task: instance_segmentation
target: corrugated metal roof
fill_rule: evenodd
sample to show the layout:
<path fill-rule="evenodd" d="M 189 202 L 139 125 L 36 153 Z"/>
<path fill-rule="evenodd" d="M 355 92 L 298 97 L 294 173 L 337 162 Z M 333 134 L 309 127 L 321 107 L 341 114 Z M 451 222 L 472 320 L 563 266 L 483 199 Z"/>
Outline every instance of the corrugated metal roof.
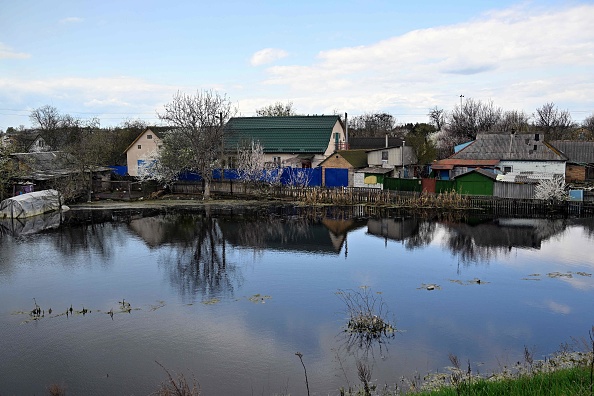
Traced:
<path fill-rule="evenodd" d="M 568 157 L 568 160 L 572 162 L 587 164 L 590 163 L 594 163 L 594 142 L 588 141 L 575 141 L 559 140 L 557 141 L 551 141 L 550 144 L 559 150 Z"/>
<path fill-rule="evenodd" d="M 478 167 L 476 168 L 485 167 L 492 167 L 496 166 L 500 161 L 496 159 L 483 160 L 485 159 L 456 159 L 451 157 L 446 159 L 435 161 L 431 166 L 432 169 L 441 169 L 448 170 L 452 169 L 457 166 L 462 167 Z"/>
<path fill-rule="evenodd" d="M 544 135 L 540 134 L 479 134 L 474 142 L 448 158 L 453 159 L 470 159 L 474 160 L 478 159 L 505 160 L 527 160 L 566 161 L 567 157 L 553 147 L 543 141 Z"/>
<path fill-rule="evenodd" d="M 494 172 L 479 168 L 475 169 L 473 169 L 469 171 L 456 176 L 453 178 L 455 179 L 465 175 L 467 175 L 473 172 L 478 173 L 489 178 L 493 180 L 497 180 L 497 176 Z"/>
<path fill-rule="evenodd" d="M 349 147 L 351 150 L 356 149 L 378 149 L 386 147 L 385 137 L 349 137 Z M 394 137 L 388 137 L 388 146 L 393 147 L 400 147 L 402 144 L 402 139 Z"/>
<path fill-rule="evenodd" d="M 330 141 L 333 128 L 340 120 L 340 116 L 287 116 L 285 117 L 237 117 L 231 118 L 225 127 L 225 148 L 230 150 L 239 146 L 244 142 L 253 140 L 259 141 L 263 148 L 265 153 L 324 153 Z"/>

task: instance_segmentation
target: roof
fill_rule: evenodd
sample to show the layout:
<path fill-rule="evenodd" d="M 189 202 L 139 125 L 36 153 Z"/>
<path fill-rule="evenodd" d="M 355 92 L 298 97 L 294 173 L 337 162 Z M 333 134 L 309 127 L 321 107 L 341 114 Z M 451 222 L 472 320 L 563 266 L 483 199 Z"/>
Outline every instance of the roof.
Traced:
<path fill-rule="evenodd" d="M 594 142 L 590 141 L 577 141 L 559 140 L 557 141 L 551 141 L 550 144 L 554 147 L 561 151 L 563 154 L 567 156 L 569 161 L 577 163 L 594 163 Z"/>
<path fill-rule="evenodd" d="M 456 159 L 452 157 L 437 161 L 435 161 L 431 166 L 432 169 L 441 170 L 450 170 L 457 166 L 462 167 L 475 167 L 479 168 L 484 167 L 495 167 L 500 162 L 497 159 L 493 160 L 483 160 L 461 159 Z"/>
<path fill-rule="evenodd" d="M 567 157 L 558 150 L 549 144 L 543 141 L 544 135 L 540 134 L 479 134 L 474 142 L 456 153 L 447 158 L 449 159 L 492 160 L 517 160 L 528 161 L 532 160 L 545 161 L 566 161 Z"/>
<path fill-rule="evenodd" d="M 509 172 L 505 174 L 501 174 L 497 175 L 497 181 L 505 182 L 524 183 L 537 183 L 543 180 L 553 180 L 556 176 L 560 176 L 549 172 L 540 172 L 524 171 L 522 172 Z"/>
<path fill-rule="evenodd" d="M 129 146 L 125 149 L 124 153 L 127 153 L 128 150 L 135 145 L 138 140 L 146 133 L 150 131 L 162 140 L 165 134 L 173 128 L 166 126 L 167 127 L 159 126 L 151 126 L 153 127 L 148 127 L 139 134 Z"/>
<path fill-rule="evenodd" d="M 331 116 L 295 116 L 273 117 L 237 117 L 231 118 L 225 127 L 225 148 L 229 150 L 235 149 L 243 143 L 251 140 L 258 141 L 262 146 L 265 153 L 324 153 L 328 147 L 333 129 L 337 122 L 343 125 L 338 115 Z"/>
<path fill-rule="evenodd" d="M 367 150 L 360 149 L 358 150 L 340 150 L 331 155 L 318 165 L 321 166 L 327 161 L 331 159 L 334 155 L 339 155 L 350 164 L 351 164 L 353 168 L 360 168 L 368 166 L 367 157 Z"/>
<path fill-rule="evenodd" d="M 395 169 L 391 168 L 370 167 L 366 167 L 366 168 L 359 169 L 354 172 L 356 172 L 360 173 L 381 174 L 386 174 L 390 173 Z"/>
<path fill-rule="evenodd" d="M 349 137 L 349 147 L 351 150 L 356 149 L 378 149 L 386 147 L 386 141 L 385 137 Z M 402 139 L 394 137 L 388 137 L 388 146 L 394 147 L 394 145 L 398 147 L 402 145 Z"/>
<path fill-rule="evenodd" d="M 489 178 L 493 180 L 497 180 L 497 175 L 493 172 L 491 172 L 487 170 L 479 168 L 475 169 L 473 169 L 467 172 L 461 174 L 454 177 L 454 179 L 456 179 L 469 174 L 472 173 L 477 173 Z"/>

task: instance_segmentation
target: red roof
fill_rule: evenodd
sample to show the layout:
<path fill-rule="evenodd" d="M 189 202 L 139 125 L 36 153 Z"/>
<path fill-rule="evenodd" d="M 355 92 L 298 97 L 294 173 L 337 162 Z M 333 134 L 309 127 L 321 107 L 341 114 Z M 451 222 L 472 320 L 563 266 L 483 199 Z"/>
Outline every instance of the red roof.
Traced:
<path fill-rule="evenodd" d="M 457 166 L 464 167 L 475 167 L 479 168 L 484 167 L 493 167 L 497 165 L 500 161 L 496 159 L 483 160 L 465 159 L 458 159 L 448 158 L 434 162 L 431 166 L 432 169 L 443 170 L 450 170 Z"/>

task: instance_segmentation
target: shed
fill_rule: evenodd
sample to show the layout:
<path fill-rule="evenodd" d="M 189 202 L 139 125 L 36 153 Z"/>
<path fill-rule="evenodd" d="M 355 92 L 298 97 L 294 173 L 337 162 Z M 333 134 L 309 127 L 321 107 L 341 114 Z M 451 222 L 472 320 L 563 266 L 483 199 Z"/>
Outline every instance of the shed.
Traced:
<path fill-rule="evenodd" d="M 461 194 L 474 195 L 479 195 L 492 196 L 493 194 L 494 184 L 497 178 L 496 174 L 490 171 L 478 168 L 455 177 L 456 187 L 456 191 Z"/>
<path fill-rule="evenodd" d="M 59 192 L 55 190 L 43 190 L 40 191 L 24 194 L 12 197 L 5 200 L 0 203 L 0 218 L 25 218 L 53 211 L 60 210 L 62 199 Z"/>
<path fill-rule="evenodd" d="M 354 187 L 375 188 L 380 189 L 384 189 L 384 179 L 394 170 L 390 168 L 368 167 L 362 169 L 356 170 L 354 176 Z"/>

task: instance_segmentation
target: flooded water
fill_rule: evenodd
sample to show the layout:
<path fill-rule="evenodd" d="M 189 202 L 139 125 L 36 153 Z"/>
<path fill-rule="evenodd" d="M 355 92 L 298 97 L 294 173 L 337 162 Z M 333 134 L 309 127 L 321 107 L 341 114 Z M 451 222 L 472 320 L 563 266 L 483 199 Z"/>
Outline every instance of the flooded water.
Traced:
<path fill-rule="evenodd" d="M 103 213 L 101 220 L 72 211 L 68 224 L 43 225 L 44 230 L 35 234 L 25 223 L 15 228 L 4 224 L 0 242 L 0 395 L 46 394 L 48 385 L 59 384 L 71 395 L 150 395 L 170 373 L 196 379 L 204 395 L 307 394 L 304 369 L 296 353 L 302 353 L 311 395 L 335 395 L 341 386 L 358 385 L 356 361 L 366 361 L 372 371 L 371 379 L 379 385 L 399 383 L 400 378 L 437 371 L 449 365 L 450 352 L 484 374 L 523 359 L 525 346 L 537 359 L 546 357 L 574 338 L 586 337 L 594 321 L 594 219 L 528 219 L 514 218 L 450 220 L 422 219 L 410 216 L 372 219 L 317 218 L 261 212 L 258 216 L 233 216 L 198 213 L 171 213 L 142 217 Z M 361 343 L 344 331 L 348 320 L 344 295 L 370 297 L 398 330 L 392 337 Z M 30 314 L 39 306 L 39 315 Z"/>

